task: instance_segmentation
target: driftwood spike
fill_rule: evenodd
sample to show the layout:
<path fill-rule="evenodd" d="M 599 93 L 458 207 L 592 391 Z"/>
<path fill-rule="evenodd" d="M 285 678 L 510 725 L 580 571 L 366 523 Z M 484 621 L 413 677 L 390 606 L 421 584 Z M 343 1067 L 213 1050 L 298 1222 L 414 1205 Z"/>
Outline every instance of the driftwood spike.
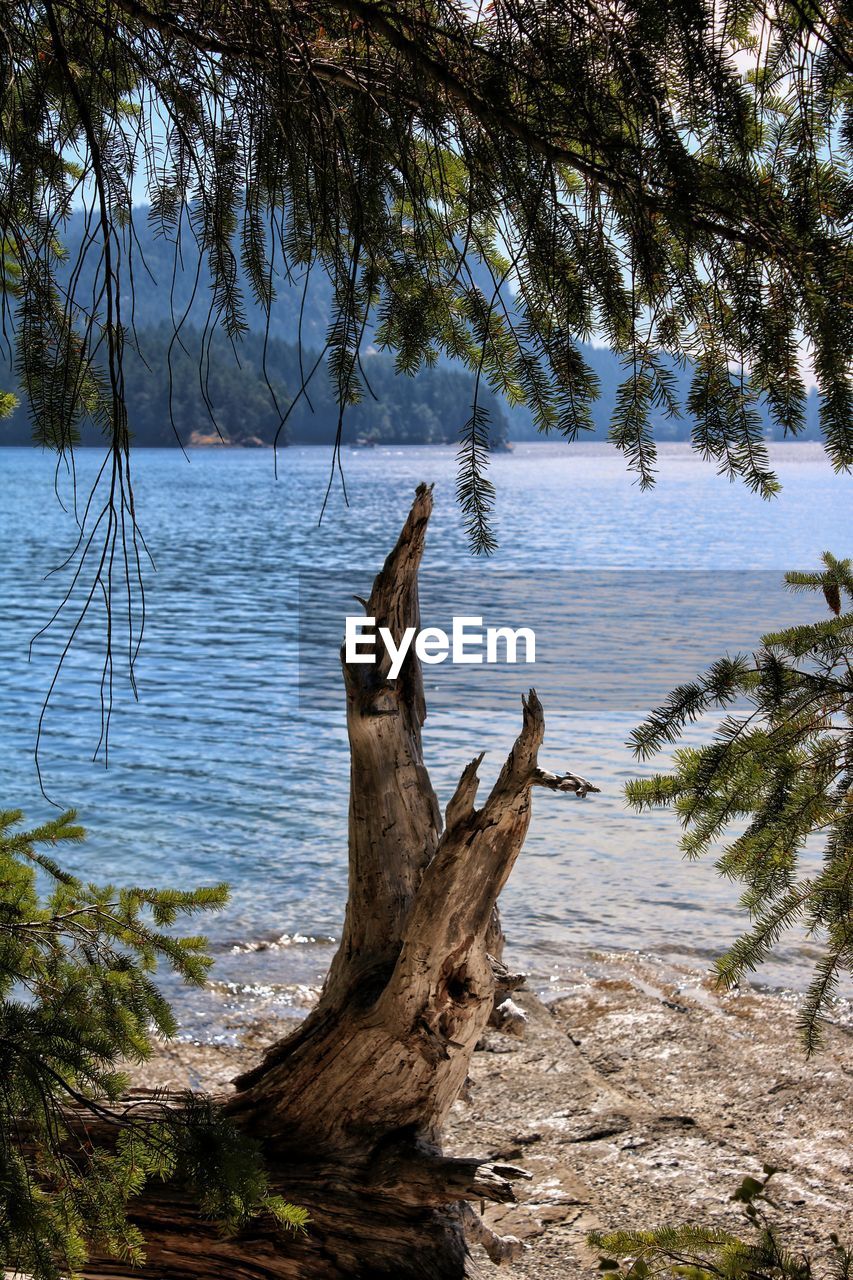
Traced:
<path fill-rule="evenodd" d="M 544 711 L 534 689 L 523 698 L 521 730 L 484 805 L 475 809 L 479 755 L 466 767 L 449 805 L 443 834 L 439 809 L 422 756 L 421 727 L 426 712 L 419 662 L 411 650 L 398 680 L 389 681 L 386 666 L 344 665 L 351 764 L 349 827 L 349 898 L 341 943 L 317 1006 L 295 1033 L 271 1046 L 258 1066 L 242 1075 L 224 1105 L 233 1122 L 262 1142 L 272 1188 L 309 1210 L 312 1222 L 305 1236 L 279 1238 L 265 1221 L 249 1224 L 237 1239 L 224 1240 L 198 1213 L 186 1192 L 158 1187 L 131 1209 L 145 1236 L 149 1268 L 174 1280 L 339 1280 L 355 1276 L 402 1280 L 459 1280 L 472 1273 L 466 1240 L 477 1239 L 496 1260 L 516 1256 L 518 1241 L 496 1236 L 461 1202 L 510 1199 L 523 1170 L 441 1154 L 442 1123 L 464 1085 L 474 1050 L 498 997 L 505 1003 L 518 977 L 500 966 L 495 904 L 521 850 L 530 821 L 533 787 L 586 795 L 597 789 L 577 774 L 548 774 L 536 761 L 544 733 Z M 397 542 L 373 585 L 366 608 L 396 635 L 420 622 L 417 583 L 432 504 L 432 486 L 421 485 Z M 85 1274 L 114 1280 L 132 1274 L 125 1264 L 94 1258 Z"/>

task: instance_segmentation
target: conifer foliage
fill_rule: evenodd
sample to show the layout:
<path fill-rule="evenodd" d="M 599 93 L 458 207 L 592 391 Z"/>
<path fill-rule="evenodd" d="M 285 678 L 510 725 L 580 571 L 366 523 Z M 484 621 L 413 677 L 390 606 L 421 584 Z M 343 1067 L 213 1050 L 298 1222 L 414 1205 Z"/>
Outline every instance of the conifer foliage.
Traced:
<path fill-rule="evenodd" d="M 831 616 L 765 635 L 756 654 L 721 658 L 695 681 L 678 687 L 631 737 L 635 755 L 642 760 L 682 740 L 689 725 L 719 708 L 727 711 L 708 744 L 676 748 L 672 772 L 629 782 L 626 797 L 637 810 L 671 806 L 685 830 L 680 845 L 690 859 L 715 851 L 720 873 L 744 885 L 742 900 L 752 924 L 717 964 L 720 980 L 729 986 L 764 962 L 784 931 L 800 926 L 823 948 L 800 1015 L 804 1042 L 809 1053 L 819 1045 L 821 1024 L 843 972 L 853 968 L 853 572 L 850 562 L 825 553 L 820 571 L 787 573 L 786 581 L 791 591 L 820 593 Z"/>
<path fill-rule="evenodd" d="M 828 1247 L 818 1259 L 789 1245 L 772 1220 L 769 1210 L 775 1206 L 768 1185 L 778 1169 L 764 1164 L 761 1177 L 746 1176 L 730 1199 L 742 1207 L 748 1229 L 745 1239 L 724 1228 L 687 1224 L 640 1231 L 628 1230 L 589 1233 L 589 1245 L 605 1252 L 600 1256 L 599 1271 L 618 1280 L 713 1280 L 819 1280 L 850 1280 L 853 1275 L 853 1252 L 833 1233 L 827 1242 Z"/>
<path fill-rule="evenodd" d="M 33 830 L 22 830 L 20 811 L 0 812 L 0 1267 L 41 1280 L 69 1277 L 84 1264 L 89 1247 L 135 1263 L 144 1259 L 144 1240 L 125 1215 L 126 1201 L 153 1179 L 171 1179 L 191 1188 L 205 1211 L 231 1231 L 259 1212 L 268 1213 L 289 1229 L 303 1224 L 301 1211 L 270 1195 L 255 1146 L 234 1131 L 205 1097 L 148 1099 L 145 1105 L 119 1102 L 129 1082 L 120 1065 L 139 1063 L 150 1054 L 154 1037 L 175 1034 L 174 1016 L 150 975 L 164 962 L 189 984 L 201 984 L 210 964 L 202 936 L 178 936 L 170 929 L 177 919 L 222 906 L 228 896 L 223 885 L 188 891 L 96 886 L 67 873 L 55 860 L 56 848 L 81 841 L 84 834 L 71 810 Z M 109 1119 L 109 1143 L 98 1141 L 98 1120 Z"/>

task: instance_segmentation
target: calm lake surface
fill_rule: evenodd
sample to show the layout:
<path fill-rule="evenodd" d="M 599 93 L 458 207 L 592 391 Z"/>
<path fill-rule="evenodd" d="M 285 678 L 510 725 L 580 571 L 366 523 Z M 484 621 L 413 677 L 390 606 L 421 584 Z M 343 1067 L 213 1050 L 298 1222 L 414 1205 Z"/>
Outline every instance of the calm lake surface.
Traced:
<path fill-rule="evenodd" d="M 345 905 L 348 766 L 337 652 L 353 593 L 364 595 L 399 530 L 417 481 L 435 481 L 436 498 L 422 585 L 423 623 L 448 627 L 453 612 L 481 616 L 488 625 L 533 626 L 537 640 L 536 666 L 429 667 L 425 750 L 442 805 L 470 756 L 484 749 L 483 786 L 493 779 L 520 723 L 520 693 L 534 683 L 547 711 L 543 766 L 581 772 L 603 789 L 585 801 L 538 793 L 529 840 L 502 901 L 512 955 L 544 988 L 597 950 L 638 950 L 704 968 L 741 926 L 737 887 L 717 879 L 711 865 L 684 863 L 673 818 L 625 811 L 623 783 L 638 771 L 624 740 L 650 707 L 724 651 L 749 651 L 762 632 L 798 618 L 822 616 L 822 601 L 789 596 L 780 582 L 783 569 L 814 566 L 822 550 L 851 553 L 850 478 L 837 477 L 814 444 L 777 446 L 773 455 L 784 489 L 770 504 L 723 480 L 681 445 L 663 450 L 657 489 L 642 495 L 616 456 L 603 447 L 529 444 L 493 459 L 499 551 L 489 562 L 470 558 L 454 496 L 454 451 L 445 448 L 349 450 L 344 457 L 350 507 L 335 487 L 322 526 L 317 525 L 331 458 L 325 449 L 293 448 L 280 453 L 277 480 L 269 451 L 138 451 L 135 464 L 138 517 L 158 570 L 146 570 L 147 624 L 137 669 L 138 703 L 117 671 L 108 771 L 91 759 L 100 735 L 98 687 L 104 632 L 97 616 L 82 631 L 47 713 L 41 755 L 45 787 L 56 803 L 77 808 L 91 838 L 64 858 L 91 880 L 183 885 L 228 880 L 234 892 L 230 907 L 205 923 L 217 957 L 215 993 L 176 993 L 187 1033 L 225 1036 L 247 1008 L 295 1009 L 327 966 Z M 23 808 L 32 823 L 51 812 L 39 790 L 33 755 L 39 713 L 67 628 L 41 639 L 28 663 L 28 641 L 59 603 L 67 575 L 44 576 L 67 556 L 76 538 L 67 476 L 57 478 L 66 511 L 54 495 L 54 461 L 32 450 L 2 449 L 0 612 L 3 806 Z M 758 977 L 767 984 L 801 989 L 808 979 L 810 946 L 797 941 Z M 78 486 L 83 490 L 101 461 L 96 451 L 78 452 Z"/>

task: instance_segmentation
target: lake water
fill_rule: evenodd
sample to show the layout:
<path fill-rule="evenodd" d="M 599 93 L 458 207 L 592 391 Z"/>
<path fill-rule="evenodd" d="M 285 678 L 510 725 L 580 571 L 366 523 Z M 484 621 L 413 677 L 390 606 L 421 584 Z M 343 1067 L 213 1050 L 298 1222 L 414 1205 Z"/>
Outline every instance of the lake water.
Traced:
<path fill-rule="evenodd" d="M 479 615 L 489 624 L 535 627 L 536 666 L 430 667 L 425 755 L 443 804 L 467 759 L 485 748 L 484 785 L 494 776 L 518 729 L 520 693 L 534 683 L 545 705 L 547 728 L 542 764 L 583 773 L 603 789 L 586 800 L 537 793 L 531 834 L 502 902 L 512 958 L 551 988 L 592 950 L 631 949 L 705 967 L 743 924 L 736 887 L 718 879 L 710 865 L 683 863 L 672 816 L 627 813 L 621 787 L 638 769 L 624 743 L 629 731 L 673 687 L 725 651 L 749 650 L 762 632 L 799 617 L 821 616 L 820 601 L 789 596 L 780 582 L 784 568 L 814 566 L 823 549 L 851 552 L 850 479 L 835 476 L 816 445 L 780 445 L 772 451 L 784 492 L 770 504 L 725 481 L 681 445 L 663 450 L 658 488 L 643 495 L 608 448 L 542 443 L 493 458 L 500 551 L 487 562 L 470 557 L 454 495 L 454 451 L 445 448 L 351 450 L 344 455 L 350 506 L 335 488 L 322 525 L 317 524 L 330 462 L 327 450 L 294 448 L 280 453 L 278 480 L 268 451 L 139 451 L 136 458 L 138 518 L 158 568 L 147 572 L 147 630 L 138 665 L 139 701 L 117 679 L 108 771 L 91 760 L 101 730 L 97 688 L 103 634 L 97 618 L 81 633 L 47 715 L 41 760 L 46 789 L 56 802 L 77 808 L 91 838 L 67 859 L 89 879 L 183 885 L 227 879 L 234 890 L 230 907 L 207 922 L 222 986 L 213 994 L 176 993 L 179 1011 L 189 1034 L 220 1035 L 248 1008 L 296 1009 L 327 966 L 346 899 L 347 754 L 337 653 L 352 594 L 365 595 L 404 518 L 416 482 L 435 481 L 436 504 L 423 575 L 423 623 L 447 626 L 452 612 Z M 64 633 L 46 637 L 27 662 L 28 641 L 60 601 L 63 576 L 44 577 L 75 544 L 75 522 L 53 494 L 53 460 L 32 450 L 3 449 L 2 561 L 0 626 L 3 802 L 36 820 L 50 812 L 37 784 L 33 754 L 38 715 Z M 772 985 L 802 988 L 808 978 L 809 944 L 788 944 L 759 977 Z M 100 462 L 96 451 L 79 451 L 80 488 Z M 68 478 L 59 475 L 59 496 L 69 498 Z"/>

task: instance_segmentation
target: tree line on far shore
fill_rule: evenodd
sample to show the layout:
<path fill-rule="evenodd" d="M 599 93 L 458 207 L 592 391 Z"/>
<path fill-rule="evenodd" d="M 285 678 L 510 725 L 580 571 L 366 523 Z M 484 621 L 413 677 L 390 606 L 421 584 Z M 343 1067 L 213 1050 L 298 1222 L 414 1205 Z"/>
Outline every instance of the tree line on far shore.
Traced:
<path fill-rule="evenodd" d="M 330 445 L 335 439 L 339 415 L 334 386 L 321 362 L 306 391 L 291 408 L 305 373 L 311 372 L 319 353 L 303 350 L 300 361 L 299 344 L 251 331 L 234 348 L 220 331 L 206 345 L 200 328 L 185 328 L 175 342 L 171 322 L 164 320 L 137 331 L 138 350 L 127 347 L 125 381 L 131 432 L 137 445 L 163 447 L 213 442 L 246 445 L 297 444 Z M 372 393 L 345 410 L 343 442 L 365 441 L 380 444 L 455 444 L 470 411 L 474 380 L 472 374 L 443 362 L 412 377 L 398 376 L 392 355 L 369 346 L 361 359 Z M 508 440 L 542 439 L 525 408 L 508 406 L 487 388 L 480 388 L 480 403 L 488 411 L 491 439 L 499 448 Z M 583 438 L 606 441 L 619 377 L 619 359 L 608 349 L 590 347 L 585 355 L 601 380 L 602 393 L 593 410 L 593 429 Z M 23 402 L 0 427 L 0 444 L 29 445 L 31 437 L 27 408 Z M 660 440 L 689 440 L 690 419 L 666 419 L 662 414 L 655 431 Z M 807 427 L 800 438 L 819 440 L 818 395 L 812 392 L 807 401 Z M 13 387 L 14 375 L 9 353 L 0 354 L 0 387 Z M 98 443 L 97 429 L 83 427 L 83 443 Z M 768 438 L 781 438 L 781 433 L 767 425 Z"/>
<path fill-rule="evenodd" d="M 138 350 L 126 350 L 125 386 L 132 439 L 140 446 L 165 446 L 220 442 L 241 445 L 296 444 L 332 444 L 335 439 L 339 413 L 332 381 L 320 367 L 302 396 L 297 396 L 303 369 L 307 375 L 317 360 L 317 353 L 302 352 L 301 367 L 298 345 L 273 338 L 265 346 L 263 334 L 249 333 L 235 348 L 217 331 L 207 348 L 200 329 L 183 329 L 180 342 L 174 342 L 170 323 L 165 321 L 138 332 Z M 369 349 L 362 360 L 375 400 L 369 393 L 360 403 L 348 406 L 344 418 L 344 441 L 395 444 L 454 444 L 470 410 L 473 376 L 446 365 L 426 371 L 414 378 L 396 376 L 393 356 Z M 31 443 L 29 416 L 23 402 L 0 428 L 0 443 L 20 445 Z M 491 440 L 500 447 L 508 436 L 508 416 L 493 392 L 481 390 L 481 402 L 489 410 Z M 96 427 L 83 427 L 82 443 L 98 443 L 99 437 Z M 0 386 L 14 385 L 9 371 L 0 371 Z"/>

